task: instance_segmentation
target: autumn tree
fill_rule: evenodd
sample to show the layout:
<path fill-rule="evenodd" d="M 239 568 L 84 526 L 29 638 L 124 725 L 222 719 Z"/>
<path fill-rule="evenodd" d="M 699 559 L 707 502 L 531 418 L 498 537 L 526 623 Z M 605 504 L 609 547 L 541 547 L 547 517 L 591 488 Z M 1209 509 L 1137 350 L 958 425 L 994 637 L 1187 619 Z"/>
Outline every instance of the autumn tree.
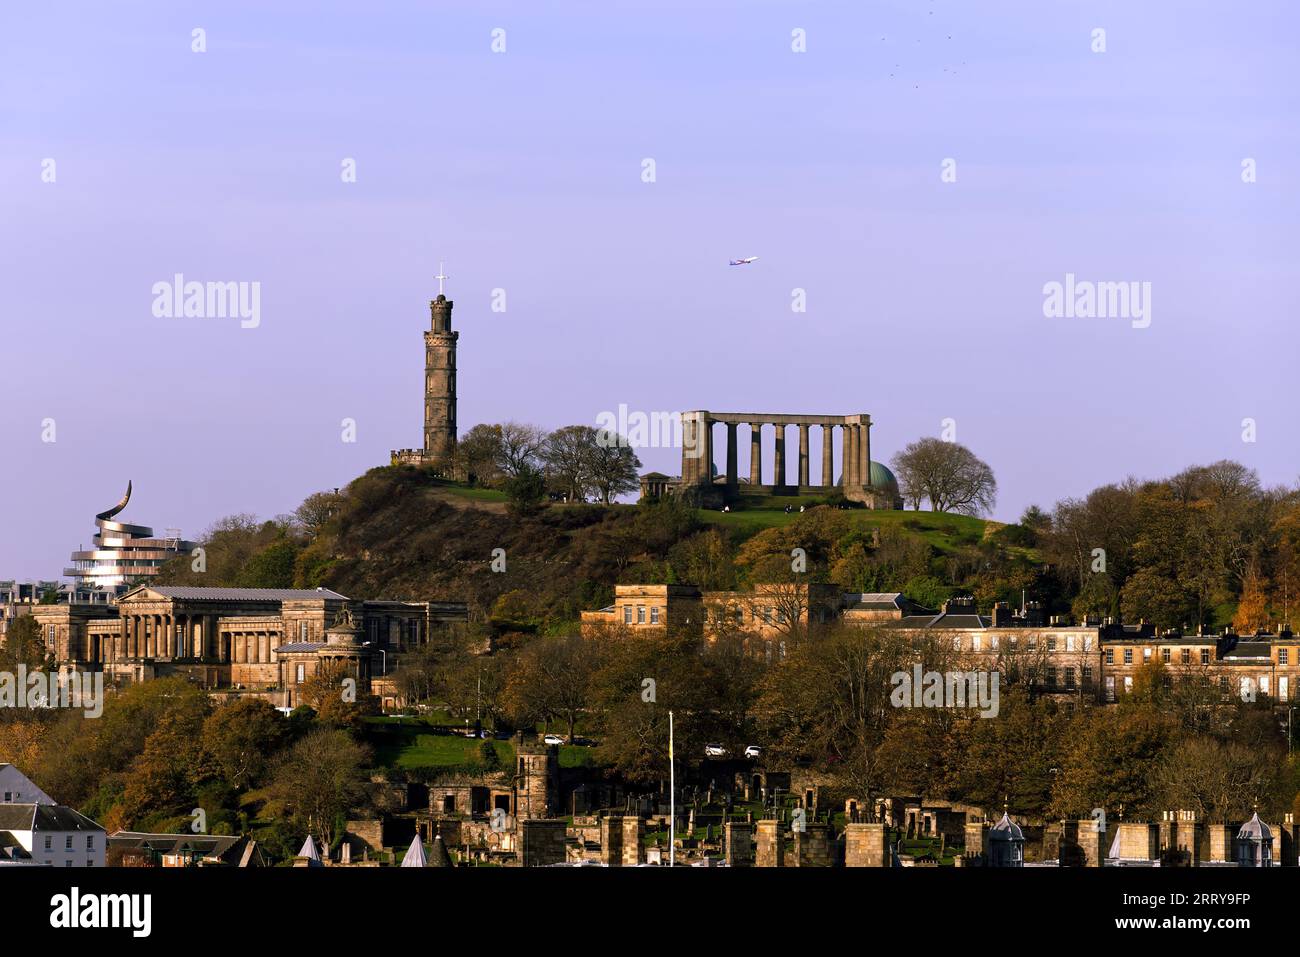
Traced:
<path fill-rule="evenodd" d="M 509 671 L 504 690 L 504 706 L 518 727 L 558 719 L 566 722 L 568 739 L 572 740 L 576 720 L 589 705 L 591 677 L 597 664 L 597 650 L 591 642 L 579 637 L 545 637 L 532 642 L 520 652 Z"/>
<path fill-rule="evenodd" d="M 205 752 L 226 780 L 238 790 L 259 784 L 275 754 L 289 737 L 287 720 L 267 701 L 255 698 L 242 698 L 218 708 L 203 724 L 201 742 Z"/>
<path fill-rule="evenodd" d="M 336 729 L 318 728 L 308 733 L 285 752 L 275 765 L 268 790 L 276 808 L 308 833 L 318 836 L 329 846 L 338 838 L 337 822 L 349 813 L 363 807 L 368 799 L 366 786 L 371 755 L 370 750 L 354 741 L 349 735 Z"/>

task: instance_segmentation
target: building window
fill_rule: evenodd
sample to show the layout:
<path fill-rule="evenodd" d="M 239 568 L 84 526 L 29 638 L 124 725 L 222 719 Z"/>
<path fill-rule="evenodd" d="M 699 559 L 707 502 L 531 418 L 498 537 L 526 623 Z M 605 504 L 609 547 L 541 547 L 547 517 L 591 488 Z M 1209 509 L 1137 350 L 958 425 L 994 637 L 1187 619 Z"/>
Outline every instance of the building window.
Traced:
<path fill-rule="evenodd" d="M 300 621 L 299 632 L 300 641 L 304 642 L 308 641 L 308 622 L 304 620 Z"/>
<path fill-rule="evenodd" d="M 1219 679 L 1220 690 L 1222 694 L 1227 695 L 1229 690 L 1229 683 L 1227 675 L 1222 675 Z"/>
<path fill-rule="evenodd" d="M 1152 649 L 1149 647 L 1145 647 L 1143 650 L 1143 658 L 1144 662 L 1150 661 L 1152 654 Z"/>
<path fill-rule="evenodd" d="M 624 623 L 629 625 L 633 623 L 633 607 L 630 605 L 624 605 Z"/>
<path fill-rule="evenodd" d="M 1075 652 L 1075 637 L 1072 635 L 1066 635 L 1066 652 Z"/>
<path fill-rule="evenodd" d="M 637 624 L 646 624 L 646 610 L 645 606 L 637 606 Z"/>
<path fill-rule="evenodd" d="M 1181 663 L 1185 665 L 1190 664 L 1190 649 L 1185 648 L 1181 650 Z"/>
<path fill-rule="evenodd" d="M 961 637 L 955 637 L 952 639 L 953 643 L 953 650 L 960 652 L 961 650 Z"/>
<path fill-rule="evenodd" d="M 1161 654 L 1163 663 L 1171 663 L 1171 649 L 1167 647 L 1161 649 Z"/>
<path fill-rule="evenodd" d="M 1289 662 L 1289 650 L 1286 648 L 1279 648 L 1278 653 L 1278 663 L 1282 665 L 1287 665 Z"/>
<path fill-rule="evenodd" d="M 300 684 L 304 682 L 305 678 L 305 665 L 300 663 L 296 667 L 296 683 Z"/>
<path fill-rule="evenodd" d="M 978 653 L 981 649 L 981 636 L 975 634 L 972 638 L 972 650 Z"/>
<path fill-rule="evenodd" d="M 1056 651 L 1056 638 L 1053 636 L 1049 636 L 1047 639 L 1047 649 L 1050 653 Z"/>
<path fill-rule="evenodd" d="M 1009 636 L 1009 647 L 1013 650 L 1017 648 L 1018 642 L 1018 638 L 1015 636 Z"/>
<path fill-rule="evenodd" d="M 1131 676 L 1125 676 L 1124 681 L 1124 689 L 1126 694 L 1130 693 L 1132 692 L 1133 680 Z"/>
<path fill-rule="evenodd" d="M 1075 672 L 1074 667 L 1065 667 L 1065 681 L 1066 687 L 1072 689 L 1076 687 Z"/>
<path fill-rule="evenodd" d="M 52 837 L 47 834 L 44 838 L 44 849 L 48 851 L 52 849 Z"/>
<path fill-rule="evenodd" d="M 1124 664 L 1133 664 L 1133 648 L 1124 648 L 1123 657 Z"/>
<path fill-rule="evenodd" d="M 999 647 L 999 637 L 995 635 L 990 636 L 990 646 L 992 650 L 997 650 Z"/>
<path fill-rule="evenodd" d="M 1090 635 L 1084 637 L 1084 651 L 1090 653 L 1093 649 L 1093 637 Z"/>
<path fill-rule="evenodd" d="M 1036 636 L 1032 636 L 1027 639 L 1027 644 L 1028 650 L 1032 651 L 1036 650 L 1037 646 L 1037 640 Z"/>
<path fill-rule="evenodd" d="M 1259 684 L 1260 692 L 1264 695 L 1268 695 L 1270 686 L 1269 677 L 1268 675 L 1262 675 L 1259 680 Z"/>
<path fill-rule="evenodd" d="M 1105 654 L 1105 658 L 1106 664 L 1110 665 L 1114 665 L 1114 649 L 1107 648 Z"/>
<path fill-rule="evenodd" d="M 660 620 L 660 610 L 658 606 L 652 606 L 650 610 L 650 624 L 659 624 Z"/>
<path fill-rule="evenodd" d="M 65 836 L 65 850 L 71 850 L 73 845 L 73 836 L 70 834 Z"/>
<path fill-rule="evenodd" d="M 1208 648 L 1202 648 L 1200 652 L 1200 660 L 1202 665 L 1208 665 L 1210 662 L 1210 652 Z"/>
<path fill-rule="evenodd" d="M 1046 675 L 1047 685 L 1054 688 L 1057 684 L 1057 669 L 1054 667 L 1048 667 L 1046 670 Z"/>
<path fill-rule="evenodd" d="M 86 847 L 87 851 L 94 851 L 94 835 L 88 835 L 86 842 Z"/>
<path fill-rule="evenodd" d="M 1093 679 L 1093 670 L 1091 666 L 1083 666 L 1082 671 L 1082 678 L 1085 685 L 1090 685 Z"/>

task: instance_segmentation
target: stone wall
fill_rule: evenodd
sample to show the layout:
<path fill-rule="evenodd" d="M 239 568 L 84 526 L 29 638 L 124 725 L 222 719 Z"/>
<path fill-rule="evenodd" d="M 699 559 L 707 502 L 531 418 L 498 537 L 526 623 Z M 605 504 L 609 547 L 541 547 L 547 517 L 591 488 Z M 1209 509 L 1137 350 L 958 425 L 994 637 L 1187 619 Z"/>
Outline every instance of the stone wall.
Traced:
<path fill-rule="evenodd" d="M 775 820 L 763 820 L 756 823 L 757 833 L 755 852 L 755 864 L 759 867 L 784 867 L 784 838 L 780 822 Z"/>
<path fill-rule="evenodd" d="M 827 824 L 809 823 L 794 833 L 794 866 L 799 867 L 829 867 L 833 865 L 829 828 Z"/>
<path fill-rule="evenodd" d="M 845 829 L 845 863 L 847 867 L 891 867 L 891 856 L 889 850 L 885 824 L 860 823 L 847 825 Z"/>
<path fill-rule="evenodd" d="M 528 820 L 521 822 L 522 865 L 526 867 L 544 866 L 566 862 L 566 852 L 567 826 L 563 819 L 555 820 Z"/>

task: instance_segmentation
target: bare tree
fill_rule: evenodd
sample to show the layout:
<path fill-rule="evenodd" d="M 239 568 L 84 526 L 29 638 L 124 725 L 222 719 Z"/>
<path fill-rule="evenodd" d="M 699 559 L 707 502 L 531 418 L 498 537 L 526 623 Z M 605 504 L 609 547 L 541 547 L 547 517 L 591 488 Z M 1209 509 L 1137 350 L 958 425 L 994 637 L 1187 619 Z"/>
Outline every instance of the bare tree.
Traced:
<path fill-rule="evenodd" d="M 616 496 L 637 490 L 639 486 L 638 471 L 642 465 L 627 439 L 620 435 L 605 430 L 591 450 L 589 465 L 591 480 L 605 505 L 610 504 Z"/>
<path fill-rule="evenodd" d="M 598 441 L 598 432 L 593 426 L 573 425 L 557 429 L 548 436 L 541 454 L 547 473 L 559 488 L 563 488 L 570 501 L 584 502 L 594 485 L 592 474 L 592 457 Z"/>
<path fill-rule="evenodd" d="M 898 479 L 902 495 L 916 507 L 922 499 L 928 500 L 935 511 L 977 515 L 990 512 L 996 501 L 996 481 L 990 467 L 962 445 L 933 438 L 925 438 L 910 444 L 894 457 L 891 464 Z"/>
<path fill-rule="evenodd" d="M 501 471 L 512 477 L 518 477 L 539 469 L 541 455 L 546 443 L 547 436 L 544 430 L 532 425 L 510 421 L 500 425 L 500 441 L 498 465 Z"/>

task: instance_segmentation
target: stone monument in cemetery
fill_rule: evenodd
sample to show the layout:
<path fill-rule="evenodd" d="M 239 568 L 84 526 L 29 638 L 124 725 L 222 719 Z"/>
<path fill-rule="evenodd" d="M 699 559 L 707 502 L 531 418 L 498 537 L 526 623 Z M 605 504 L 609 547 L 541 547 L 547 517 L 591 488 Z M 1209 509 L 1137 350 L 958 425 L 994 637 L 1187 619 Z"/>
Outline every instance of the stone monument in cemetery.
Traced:
<path fill-rule="evenodd" d="M 689 495 L 707 506 L 733 501 L 743 492 L 773 495 L 826 494 L 838 489 L 848 500 L 860 502 L 872 508 L 901 509 L 903 504 L 894 475 L 881 463 L 871 461 L 870 416 L 864 413 L 844 415 L 815 415 L 780 413 L 724 413 L 700 410 L 682 413 L 682 471 L 679 479 L 652 472 L 642 477 L 642 496 L 653 497 L 671 494 Z M 742 479 L 739 468 L 739 426 L 746 426 L 749 434 L 748 476 Z M 772 481 L 764 482 L 763 428 L 772 427 Z M 814 428 L 820 428 L 820 468 L 814 481 L 809 439 Z M 716 467 L 714 426 L 725 426 L 725 467 Z M 787 455 L 787 432 L 797 426 L 797 454 Z M 835 468 L 835 432 L 840 430 L 839 469 Z"/>

